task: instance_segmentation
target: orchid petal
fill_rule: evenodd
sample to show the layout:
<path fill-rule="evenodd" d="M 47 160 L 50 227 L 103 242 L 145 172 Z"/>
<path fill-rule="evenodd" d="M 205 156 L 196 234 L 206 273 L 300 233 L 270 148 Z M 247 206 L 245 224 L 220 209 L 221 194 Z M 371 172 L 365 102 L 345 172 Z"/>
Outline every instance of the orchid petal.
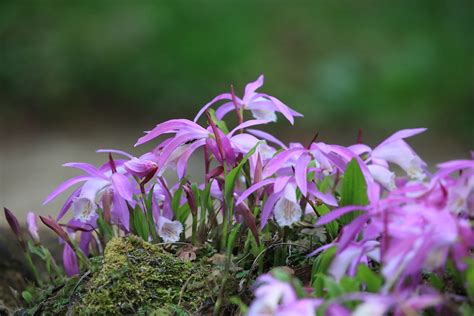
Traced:
<path fill-rule="evenodd" d="M 144 136 L 138 139 L 137 144 L 136 142 L 135 147 L 142 144 L 147 142 L 155 138 L 167 133 L 175 133 L 181 129 L 194 130 L 198 132 L 205 132 L 205 129 L 200 126 L 194 122 L 186 119 L 173 119 L 157 125 L 154 129 L 149 132 Z"/>
<path fill-rule="evenodd" d="M 228 133 L 228 137 L 232 137 L 233 134 L 238 131 L 246 128 L 252 126 L 264 124 L 266 124 L 270 121 L 265 120 L 261 120 L 255 119 L 253 120 L 249 120 L 242 123 L 235 127 L 232 131 Z"/>
<path fill-rule="evenodd" d="M 248 83 L 245 88 L 244 96 L 243 99 L 243 103 L 246 104 L 250 101 L 250 99 L 254 94 L 257 89 L 258 89 L 263 85 L 264 81 L 264 75 L 260 75 L 257 79 L 256 81 Z"/>
<path fill-rule="evenodd" d="M 263 171 L 263 177 L 266 178 L 270 176 L 283 166 L 286 161 L 291 158 L 296 154 L 304 151 L 307 149 L 301 148 L 295 148 L 293 149 L 289 149 L 279 153 L 268 162 Z"/>
<path fill-rule="evenodd" d="M 194 152 L 194 151 L 205 144 L 205 140 L 201 139 L 191 144 L 180 157 L 177 162 L 177 170 L 178 178 L 181 179 L 183 178 L 186 172 L 188 161 L 190 157 Z"/>
<path fill-rule="evenodd" d="M 43 205 L 47 204 L 48 203 L 52 200 L 54 199 L 63 192 L 72 186 L 76 184 L 87 180 L 92 178 L 89 176 L 76 176 L 66 181 L 60 185 L 44 200 Z"/>
<path fill-rule="evenodd" d="M 126 152 L 121 150 L 111 149 L 100 149 L 95 151 L 98 153 L 113 153 L 125 156 L 126 157 L 132 159 L 133 157 L 132 155 Z"/>
<path fill-rule="evenodd" d="M 266 179 L 253 185 L 243 192 L 241 194 L 237 200 L 235 204 L 237 205 L 241 203 L 249 196 L 254 192 L 261 188 L 274 182 L 275 182 L 275 179 Z"/>
<path fill-rule="evenodd" d="M 133 188 L 128 178 L 122 174 L 118 173 L 114 173 L 112 176 L 112 181 L 114 188 L 119 195 L 126 200 L 131 201 L 133 200 Z"/>
<path fill-rule="evenodd" d="M 262 211 L 261 220 L 261 224 L 260 226 L 263 230 L 263 228 L 266 224 L 270 216 L 275 204 L 279 199 L 281 195 L 280 193 L 275 193 L 270 195 L 266 201 Z"/>
<path fill-rule="evenodd" d="M 285 149 L 289 148 L 282 142 L 276 138 L 272 135 L 268 133 L 259 130 L 251 129 L 247 129 L 247 132 L 261 138 L 278 145 L 279 146 L 284 149 Z"/>
<path fill-rule="evenodd" d="M 366 206 L 346 206 L 334 210 L 322 216 L 317 220 L 316 225 L 319 226 L 327 224 L 340 217 L 345 214 L 355 211 L 365 211 L 369 208 Z"/>
<path fill-rule="evenodd" d="M 303 196 L 307 196 L 307 188 L 308 184 L 307 177 L 307 173 L 308 165 L 311 160 L 311 157 L 307 154 L 302 154 L 298 159 L 296 163 L 295 170 L 295 177 L 296 183 L 300 189 Z"/>
<path fill-rule="evenodd" d="M 413 129 L 407 129 L 401 130 L 393 134 L 389 137 L 377 147 L 388 144 L 388 143 L 410 137 L 424 132 L 428 129 L 424 128 L 417 128 Z"/>
<path fill-rule="evenodd" d="M 90 176 L 100 178 L 106 178 L 103 173 L 100 172 L 96 167 L 92 165 L 87 163 L 77 162 L 71 162 L 61 165 L 64 167 L 74 168 L 82 170 L 90 175 Z"/>
<path fill-rule="evenodd" d="M 201 109 L 195 117 L 193 122 L 197 122 L 200 117 L 205 111 L 215 103 L 221 100 L 232 100 L 232 95 L 229 93 L 224 93 L 217 96 L 212 100 L 201 108 Z"/>
<path fill-rule="evenodd" d="M 235 110 L 235 106 L 233 102 L 227 102 L 218 107 L 215 113 L 217 119 L 222 120 L 225 115 L 226 115 L 234 110 Z"/>

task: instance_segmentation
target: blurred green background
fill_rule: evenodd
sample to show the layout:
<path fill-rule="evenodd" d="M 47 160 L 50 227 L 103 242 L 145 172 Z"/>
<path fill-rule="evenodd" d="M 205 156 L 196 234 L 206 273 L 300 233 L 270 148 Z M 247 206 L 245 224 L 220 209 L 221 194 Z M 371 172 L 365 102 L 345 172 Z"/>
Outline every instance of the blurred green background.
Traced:
<path fill-rule="evenodd" d="M 239 92 L 262 72 L 267 77 L 263 91 L 276 96 L 306 116 L 292 128 L 283 120 L 273 127 L 279 137 L 285 140 L 309 141 L 317 130 L 321 140 L 349 144 L 355 140 L 358 128 L 363 128 L 365 140 L 373 145 L 397 129 L 411 127 L 429 127 L 429 133 L 414 140 L 423 156 L 431 161 L 467 157 L 474 144 L 474 1 L 196 1 L 8 1 L 0 3 L 0 37 L 1 45 L 0 68 L 0 113 L 3 132 L 2 202 L 22 209 L 33 208 L 66 175 L 55 173 L 60 163 L 72 160 L 100 161 L 105 157 L 95 158 L 94 149 L 98 147 L 118 147 L 128 150 L 141 132 L 168 118 L 177 117 L 192 118 L 199 108 L 217 94 L 228 90 L 232 82 Z M 22 198 L 24 191 L 30 192 L 27 199 Z"/>

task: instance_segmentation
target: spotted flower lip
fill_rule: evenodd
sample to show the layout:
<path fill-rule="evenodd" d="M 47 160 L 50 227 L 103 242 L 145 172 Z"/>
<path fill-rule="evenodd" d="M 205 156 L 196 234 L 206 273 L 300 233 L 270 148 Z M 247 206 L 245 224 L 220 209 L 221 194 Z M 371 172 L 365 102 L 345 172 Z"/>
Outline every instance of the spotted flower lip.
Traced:
<path fill-rule="evenodd" d="M 183 228 L 182 224 L 178 221 L 177 220 L 173 221 L 165 217 L 161 216 L 158 220 L 158 235 L 162 238 L 165 243 L 173 243 L 179 241 L 181 233 L 183 232 Z"/>

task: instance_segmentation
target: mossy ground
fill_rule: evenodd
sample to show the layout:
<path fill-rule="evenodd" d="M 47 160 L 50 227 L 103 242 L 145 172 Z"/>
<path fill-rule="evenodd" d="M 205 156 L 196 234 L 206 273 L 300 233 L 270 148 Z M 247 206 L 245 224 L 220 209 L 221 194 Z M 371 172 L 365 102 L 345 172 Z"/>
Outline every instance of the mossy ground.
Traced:
<path fill-rule="evenodd" d="M 119 238 L 115 238 L 109 241 L 102 257 L 93 258 L 90 270 L 79 276 L 69 279 L 62 285 L 49 289 L 43 299 L 33 308 L 28 310 L 28 314 L 37 313 L 51 315 L 62 315 L 66 314 L 83 315 L 113 315 L 117 314 L 160 315 L 183 315 L 206 314 L 211 311 L 220 287 L 221 275 L 215 267 L 203 260 L 199 260 L 192 262 L 184 261 L 165 251 L 159 246 L 153 245 L 133 236 Z M 229 296 L 236 294 L 235 282 L 229 282 Z"/>

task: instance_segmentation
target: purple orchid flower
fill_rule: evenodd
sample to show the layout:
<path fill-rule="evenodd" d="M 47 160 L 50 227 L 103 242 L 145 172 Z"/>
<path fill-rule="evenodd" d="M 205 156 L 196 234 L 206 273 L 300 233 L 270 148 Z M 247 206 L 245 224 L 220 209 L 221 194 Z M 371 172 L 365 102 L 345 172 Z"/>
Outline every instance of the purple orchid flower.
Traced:
<path fill-rule="evenodd" d="M 83 182 L 82 186 L 71 195 L 66 202 L 62 210 L 58 216 L 58 221 L 72 207 L 74 213 L 74 217 L 83 222 L 87 222 L 96 216 L 97 203 L 100 199 L 100 195 L 107 189 L 112 196 L 112 204 L 113 202 L 112 214 L 113 220 L 127 231 L 129 230 L 129 212 L 125 201 L 134 204 L 133 196 L 134 189 L 127 176 L 121 162 L 119 166 L 115 166 L 117 169 L 115 173 L 109 162 L 99 169 L 87 163 L 78 163 L 74 162 L 65 164 L 62 166 L 75 168 L 83 170 L 87 174 L 74 177 L 57 187 L 45 200 L 42 204 L 47 204 L 73 185 Z"/>
<path fill-rule="evenodd" d="M 305 316 L 311 316 L 315 315 L 316 310 L 323 300 L 307 298 L 298 298 L 296 292 L 290 283 L 281 281 L 268 274 L 263 275 L 259 276 L 256 282 L 255 299 L 252 303 L 247 314 L 249 316 L 271 315 L 280 316 L 294 316 L 298 315 Z"/>
<path fill-rule="evenodd" d="M 427 177 L 427 165 L 403 139 L 425 132 L 426 128 L 417 128 L 415 129 L 409 129 L 401 130 L 395 133 L 373 149 L 366 145 L 362 144 L 357 144 L 349 147 L 349 149 L 358 155 L 368 154 L 367 163 L 372 162 L 368 167 L 371 174 L 375 180 L 388 190 L 394 190 L 396 186 L 395 183 L 395 174 L 389 170 L 388 163 L 392 163 L 397 165 L 406 172 L 408 176 L 412 179 L 420 181 Z"/>
<path fill-rule="evenodd" d="M 258 120 L 262 120 L 266 122 L 277 121 L 276 112 L 282 113 L 292 125 L 294 122 L 294 117 L 302 117 L 302 114 L 299 113 L 290 108 L 275 97 L 265 94 L 255 92 L 263 85 L 264 77 L 262 74 L 257 80 L 246 85 L 244 95 L 242 99 L 236 96 L 232 93 L 225 93 L 217 96 L 200 110 L 194 119 L 196 123 L 198 120 L 207 109 L 216 103 L 223 100 L 227 101 L 216 110 L 216 117 L 221 120 L 225 115 L 234 110 L 250 110 L 254 118 Z"/>

